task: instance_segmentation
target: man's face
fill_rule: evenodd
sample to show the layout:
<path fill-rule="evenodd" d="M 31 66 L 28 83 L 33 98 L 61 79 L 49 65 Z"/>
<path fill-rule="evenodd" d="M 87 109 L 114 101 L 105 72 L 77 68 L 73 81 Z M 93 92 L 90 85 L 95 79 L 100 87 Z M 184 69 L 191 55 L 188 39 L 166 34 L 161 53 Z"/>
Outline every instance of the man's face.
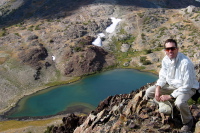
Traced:
<path fill-rule="evenodd" d="M 176 57 L 178 53 L 178 49 L 173 42 L 169 42 L 165 44 L 165 47 L 166 55 L 171 59 L 177 58 Z"/>

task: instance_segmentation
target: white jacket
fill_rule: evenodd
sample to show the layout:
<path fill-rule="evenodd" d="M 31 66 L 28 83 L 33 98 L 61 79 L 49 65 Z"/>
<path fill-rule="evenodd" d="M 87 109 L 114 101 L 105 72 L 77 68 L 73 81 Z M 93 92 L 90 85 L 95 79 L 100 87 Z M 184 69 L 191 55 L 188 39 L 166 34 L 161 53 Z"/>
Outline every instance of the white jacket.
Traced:
<path fill-rule="evenodd" d="M 192 62 L 188 57 L 181 53 L 178 53 L 176 59 L 172 60 L 167 56 L 164 57 L 162 61 L 162 67 L 159 73 L 159 78 L 157 81 L 156 85 L 158 85 L 162 87 L 167 83 L 171 86 L 175 87 L 176 88 L 171 95 L 175 98 L 179 95 L 183 93 L 188 93 L 191 88 L 199 89 L 199 84 L 197 80 L 196 79 L 196 74 L 194 68 L 194 66 Z"/>

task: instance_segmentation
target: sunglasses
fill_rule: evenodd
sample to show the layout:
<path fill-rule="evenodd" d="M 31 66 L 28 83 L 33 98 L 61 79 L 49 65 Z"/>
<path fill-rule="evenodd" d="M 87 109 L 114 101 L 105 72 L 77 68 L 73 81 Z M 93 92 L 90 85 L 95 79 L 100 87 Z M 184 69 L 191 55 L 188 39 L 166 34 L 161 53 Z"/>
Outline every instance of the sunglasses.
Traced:
<path fill-rule="evenodd" d="M 170 50 L 173 51 L 177 49 L 177 47 L 167 47 L 169 48 L 165 48 L 165 51 L 169 52 Z"/>

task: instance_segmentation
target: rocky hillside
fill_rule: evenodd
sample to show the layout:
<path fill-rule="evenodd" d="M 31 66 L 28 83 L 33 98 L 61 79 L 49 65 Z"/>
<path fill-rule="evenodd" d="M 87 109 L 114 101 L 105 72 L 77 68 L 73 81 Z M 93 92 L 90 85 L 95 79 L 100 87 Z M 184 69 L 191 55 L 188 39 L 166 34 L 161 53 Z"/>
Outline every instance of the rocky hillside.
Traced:
<path fill-rule="evenodd" d="M 1 15 L 0 21 L 1 19 L 0 24 L 3 25 L 10 25 L 32 18 L 37 18 L 41 19 L 48 18 L 58 18 L 62 17 L 70 16 L 72 12 L 73 12 L 80 8 L 93 4 L 119 5 L 124 6 L 130 6 L 146 8 L 156 8 L 161 7 L 173 9 L 177 9 L 184 8 L 190 5 L 194 5 L 199 6 L 199 0 L 139 0 L 141 1 L 135 0 L 127 0 L 123 1 L 119 0 L 70 0 L 1 0 L 0 3 L 0 17 Z M 109 14 L 104 14 L 107 15 Z"/>
<path fill-rule="evenodd" d="M 193 0 L 188 1 L 186 0 L 128 0 L 87 0 L 83 1 L 79 0 L 0 0 L 0 96 L 0 112 L 4 112 L 14 106 L 14 103 L 25 95 L 31 94 L 46 87 L 63 83 L 78 76 L 90 74 L 108 69 L 117 67 L 124 68 L 134 68 L 157 73 L 160 68 L 160 61 L 164 54 L 162 50 L 162 44 L 168 38 L 173 38 L 177 40 L 181 52 L 189 56 L 196 66 L 199 67 L 200 31 L 199 33 L 200 25 L 200 2 Z M 113 33 L 107 33 L 106 28 L 112 24 L 111 17 L 120 18 L 121 20 Z M 93 46 L 92 43 L 99 33 L 104 33 L 106 37 L 102 37 L 102 47 Z M 198 69 L 197 77 L 200 78 L 200 73 Z"/>
<path fill-rule="evenodd" d="M 135 92 L 128 94 L 124 94 L 120 95 L 110 96 L 100 103 L 97 108 L 93 111 L 86 117 L 82 117 L 72 114 L 68 115 L 62 119 L 63 123 L 59 126 L 52 126 L 47 128 L 46 132 L 61 133 L 65 132 L 68 133 L 108 133 L 129 133 L 127 132 L 136 133 L 163 133 L 167 132 L 178 133 L 182 125 L 180 116 L 178 112 L 174 106 L 173 113 L 173 119 L 171 115 L 166 115 L 159 113 L 157 105 L 151 100 L 147 101 L 142 99 L 145 93 L 146 88 L 152 84 L 148 84 Z M 200 105 L 193 105 L 190 107 L 193 115 L 195 125 L 194 123 L 193 132 L 196 133 L 200 132 Z"/>

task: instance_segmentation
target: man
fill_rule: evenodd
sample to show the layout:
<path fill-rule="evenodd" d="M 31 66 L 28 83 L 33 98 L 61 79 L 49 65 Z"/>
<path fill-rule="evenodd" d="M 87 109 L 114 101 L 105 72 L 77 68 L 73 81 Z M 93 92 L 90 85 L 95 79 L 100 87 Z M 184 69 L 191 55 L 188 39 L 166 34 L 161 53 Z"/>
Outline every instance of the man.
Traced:
<path fill-rule="evenodd" d="M 166 101 L 171 99 L 175 99 L 175 105 L 180 112 L 183 125 L 181 129 L 181 131 L 185 132 L 190 131 L 193 125 L 193 119 L 190 111 L 187 102 L 194 94 L 196 90 L 194 89 L 198 89 L 199 85 L 197 79 L 196 81 L 196 76 L 193 63 L 190 60 L 190 59 L 183 54 L 179 52 L 178 51 L 177 43 L 174 39 L 169 39 L 165 41 L 164 47 L 166 54 L 162 61 L 162 67 L 159 73 L 159 78 L 154 86 L 149 87 L 146 91 L 146 97 L 153 98 L 160 102 Z"/>

